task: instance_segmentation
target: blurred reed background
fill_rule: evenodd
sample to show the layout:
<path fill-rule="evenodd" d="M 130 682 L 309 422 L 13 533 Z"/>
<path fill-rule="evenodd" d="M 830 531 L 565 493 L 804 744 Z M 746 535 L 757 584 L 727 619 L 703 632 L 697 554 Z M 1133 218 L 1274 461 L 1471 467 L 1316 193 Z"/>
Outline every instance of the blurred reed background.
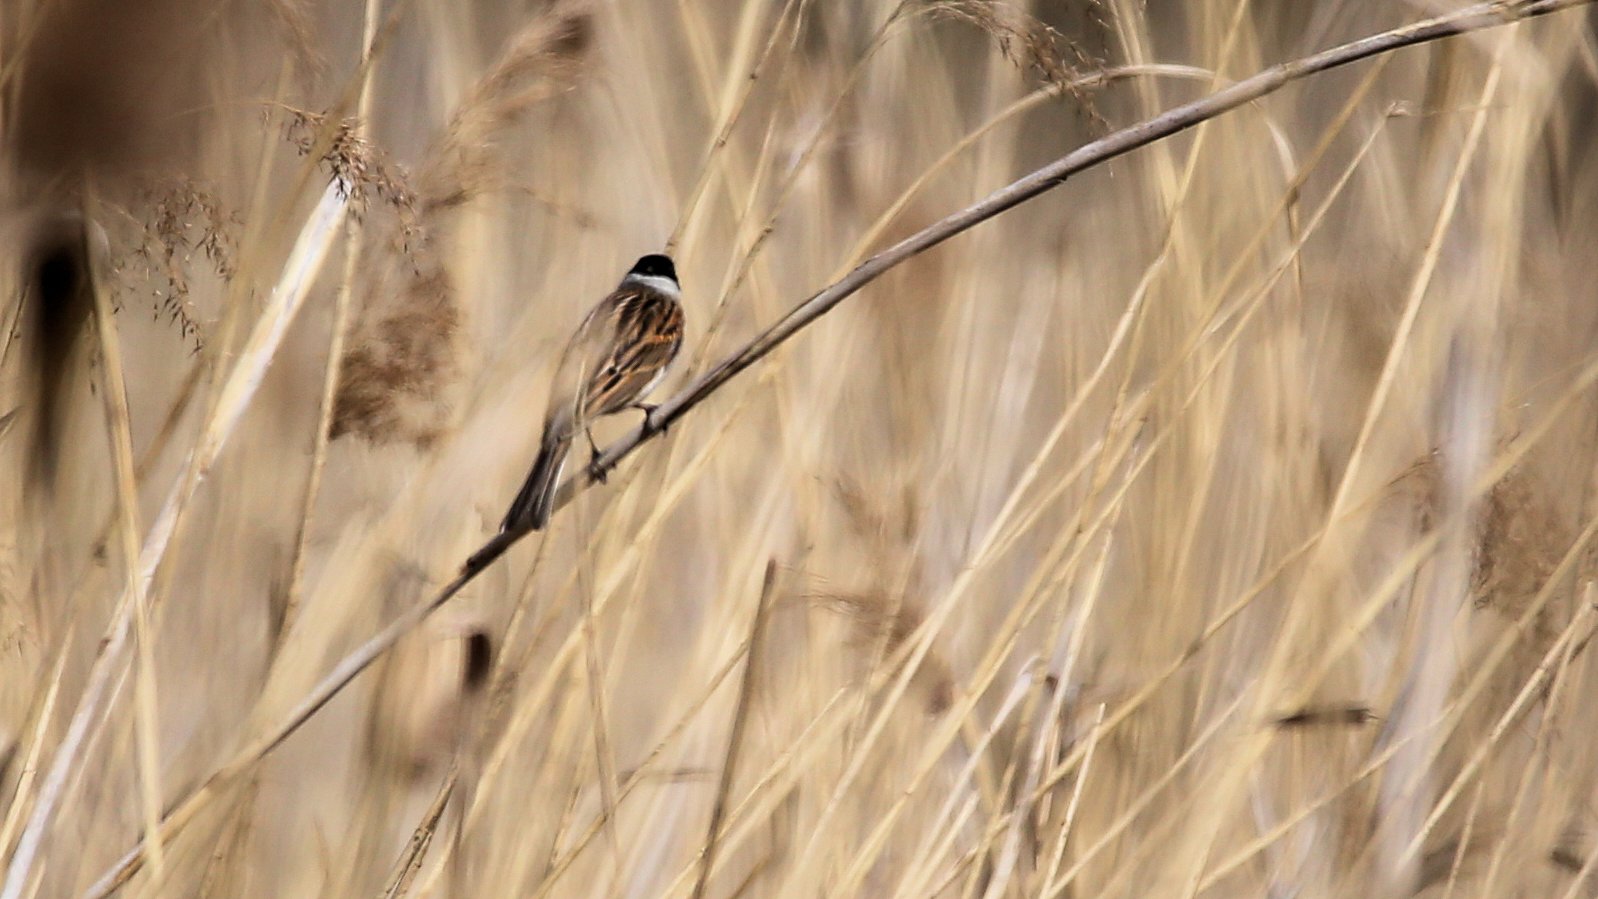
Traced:
<path fill-rule="evenodd" d="M 9 1 L 0 6 L 0 126 L 5 130 L 6 325 L 0 402 L 0 837 L 10 897 L 89 894 L 163 811 L 194 795 L 119 896 L 1584 896 L 1598 893 L 1598 788 L 1591 763 L 1595 405 L 1598 46 L 1586 9 L 1405 50 L 1317 77 L 1087 174 L 895 269 L 697 408 L 477 580 L 271 754 L 211 775 L 275 723 L 348 651 L 439 586 L 493 529 L 532 458 L 554 356 L 578 320 L 639 255 L 673 244 L 687 300 L 686 360 L 660 399 L 867 255 L 1081 144 L 1272 64 L 1459 6 L 1432 2 L 649 0 Z M 97 705 L 83 702 L 121 596 L 133 627 Z M 279 345 L 263 332 L 323 247 L 329 255 Z M 169 495 L 179 497 L 172 538 L 152 551 Z M 597 430 L 603 444 L 637 423 L 624 415 Z M 128 577 L 141 547 L 153 578 Z"/>

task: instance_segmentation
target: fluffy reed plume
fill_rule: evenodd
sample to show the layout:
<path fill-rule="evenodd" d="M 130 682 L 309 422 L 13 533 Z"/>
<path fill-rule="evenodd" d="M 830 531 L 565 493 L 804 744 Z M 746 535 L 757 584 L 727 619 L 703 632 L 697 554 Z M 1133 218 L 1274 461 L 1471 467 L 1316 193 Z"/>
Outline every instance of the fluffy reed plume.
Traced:
<path fill-rule="evenodd" d="M 506 187 L 516 161 L 506 157 L 502 144 L 507 133 L 529 109 L 572 87 L 592 44 L 592 15 L 581 2 L 553 2 L 508 40 L 498 60 L 467 92 L 421 167 L 417 178 L 420 208 L 433 215 L 462 205 L 483 194 Z"/>
<path fill-rule="evenodd" d="M 1574 535 L 1533 475 L 1520 466 L 1506 474 L 1489 492 L 1479 514 L 1479 541 L 1470 582 L 1475 603 L 1513 621 L 1525 612 L 1557 568 Z M 1538 630 L 1556 634 L 1569 614 L 1568 602 L 1540 613 Z"/>
<path fill-rule="evenodd" d="M 412 188 L 347 128 L 341 128 L 329 153 L 330 165 L 370 188 L 398 213 L 368 254 L 378 274 L 368 272 L 341 368 L 330 435 L 355 435 L 376 444 L 408 443 L 425 449 L 451 426 L 464 372 L 460 338 L 467 307 L 458 296 L 448 268 L 451 214 L 477 196 L 504 186 L 509 162 L 494 148 L 527 109 L 564 89 L 575 75 L 588 43 L 589 14 L 580 5 L 560 3 L 539 14 L 508 42 L 498 61 L 474 84 L 422 162 Z"/>
<path fill-rule="evenodd" d="M 873 576 L 863 587 L 850 591 L 816 590 L 809 593 L 810 600 L 845 616 L 853 633 L 849 645 L 869 673 L 885 660 L 902 657 L 908 640 L 918 632 L 924 622 L 922 575 L 913 550 L 918 531 L 915 494 L 911 487 L 889 492 L 893 499 L 889 510 L 876 508 L 885 499 L 843 479 L 836 488 L 846 524 L 861 544 L 861 552 L 874 563 L 865 569 Z M 912 679 L 929 715 L 944 712 L 953 700 L 954 687 L 953 670 L 935 643 Z"/>
<path fill-rule="evenodd" d="M 369 301 L 354 321 L 349 347 L 340 364 L 341 378 L 330 433 L 333 438 L 352 434 L 375 443 L 408 443 L 425 449 L 448 429 L 454 412 L 452 402 L 461 372 L 459 341 L 462 315 L 447 269 L 436 261 L 420 261 L 414 272 L 398 272 L 376 282 L 393 288 L 389 291 L 375 290 L 366 294 Z M 414 246 L 415 259 L 424 260 L 434 251 L 425 238 Z"/>
<path fill-rule="evenodd" d="M 1534 643 L 1545 648 L 1569 618 L 1571 586 L 1567 583 L 1560 589 L 1548 583 L 1572 544 L 1573 534 L 1547 490 L 1525 462 L 1512 468 L 1488 490 L 1475 509 L 1472 531 L 1473 546 L 1469 589 L 1474 608 L 1490 611 L 1512 623 L 1528 612 L 1546 586 L 1560 599 L 1535 610 L 1531 630 L 1540 637 Z M 1396 489 L 1415 509 L 1422 532 L 1436 526 L 1441 486 L 1441 461 L 1436 452 L 1418 459 L 1392 480 Z M 1592 576 L 1590 569 L 1575 572 L 1582 580 Z M 1510 445 L 1500 442 L 1500 452 Z"/>

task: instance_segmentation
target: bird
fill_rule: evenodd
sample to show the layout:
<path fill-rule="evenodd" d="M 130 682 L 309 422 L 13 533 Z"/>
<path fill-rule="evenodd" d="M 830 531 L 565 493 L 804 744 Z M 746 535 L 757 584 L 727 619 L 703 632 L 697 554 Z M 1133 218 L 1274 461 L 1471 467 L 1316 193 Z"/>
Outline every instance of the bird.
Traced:
<path fill-rule="evenodd" d="M 575 434 L 580 429 L 586 433 L 593 420 L 635 407 L 649 415 L 656 407 L 641 401 L 663 379 L 682 346 L 684 331 L 681 291 L 673 260 L 662 253 L 641 256 L 615 289 L 589 311 L 564 348 L 553 379 L 537 459 L 501 524 L 501 533 L 543 529 L 550 519 L 555 491 Z M 598 451 L 589 433 L 590 446 L 597 462 Z M 590 464 L 597 479 L 603 476 Z"/>

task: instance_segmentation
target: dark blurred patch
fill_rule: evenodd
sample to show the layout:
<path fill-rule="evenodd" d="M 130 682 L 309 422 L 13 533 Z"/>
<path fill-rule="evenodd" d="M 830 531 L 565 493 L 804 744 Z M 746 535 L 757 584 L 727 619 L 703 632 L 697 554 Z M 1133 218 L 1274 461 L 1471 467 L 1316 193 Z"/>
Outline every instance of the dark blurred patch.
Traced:
<path fill-rule="evenodd" d="M 468 693 L 475 692 L 485 685 L 492 669 L 493 653 L 492 639 L 485 631 L 475 630 L 466 635 L 463 664 L 462 681 L 463 689 Z"/>
<path fill-rule="evenodd" d="M 14 259 L 23 316 L 19 339 L 29 365 L 32 436 L 29 471 L 48 485 L 53 479 L 62 445 L 77 345 L 94 306 L 88 265 L 91 234 L 75 211 L 86 182 L 101 196 L 119 196 L 135 172 L 183 167 L 192 162 L 202 116 L 194 114 L 204 103 L 205 30 L 218 22 L 214 7 L 200 0 L 58 0 L 39 6 L 36 20 L 13 9 L 5 12 L 6 58 L 20 57 L 20 70 L 7 86 L 15 120 L 6 146 L 17 180 L 8 187 L 13 209 L 45 209 L 35 220 L 20 220 Z"/>
<path fill-rule="evenodd" d="M 455 340 L 461 328 L 461 315 L 448 273 L 440 267 L 413 273 L 384 309 L 358 319 L 351 345 L 341 361 L 340 383 L 330 428 L 331 440 L 353 433 L 377 444 L 407 442 L 424 449 L 432 445 L 447 425 L 449 409 L 443 397 L 458 373 Z"/>
<path fill-rule="evenodd" d="M 1567 245 L 1566 254 L 1581 253 L 1588 245 L 1593 230 L 1588 226 L 1598 200 L 1590 188 L 1596 168 L 1590 149 L 1591 136 L 1598 130 L 1598 73 L 1590 65 L 1576 64 L 1565 69 L 1559 91 L 1561 102 L 1553 107 L 1543 125 L 1542 149 L 1549 176 L 1546 180 L 1547 200 L 1563 238 L 1574 246 Z M 1598 9 L 1590 8 L 1585 11 L 1587 35 L 1598 34 Z"/>
<path fill-rule="evenodd" d="M 76 213 L 56 213 L 45 216 L 33 227 L 25 245 L 22 276 L 24 329 L 22 338 L 29 349 L 30 368 L 34 379 L 33 400 L 37 403 L 33 444 L 30 450 L 30 465 L 34 476 L 48 485 L 54 476 L 68 404 L 65 387 L 71 377 L 73 349 L 94 307 L 89 253 L 90 237 L 83 218 Z"/>
<path fill-rule="evenodd" d="M 558 57 L 575 62 L 588 54 L 594 44 L 594 26 L 592 14 L 582 9 L 559 9 L 558 14 L 558 24 L 555 38 L 551 41 L 550 52 Z"/>
<path fill-rule="evenodd" d="M 1322 706 L 1308 706 L 1287 714 L 1278 716 L 1274 721 L 1275 725 L 1282 728 L 1300 728 L 1316 726 L 1360 726 L 1375 720 L 1376 716 L 1368 706 L 1355 704 L 1346 705 L 1334 704 Z"/>
<path fill-rule="evenodd" d="M 1556 866 L 1572 872 L 1586 872 L 1587 860 L 1575 846 L 1559 845 L 1550 851 L 1548 858 L 1550 862 Z"/>
<path fill-rule="evenodd" d="M 203 28 L 215 19 L 209 4 L 191 0 L 60 0 L 44 5 L 46 17 L 19 51 L 25 55 L 13 102 L 17 115 L 10 145 L 22 175 L 54 180 L 59 174 L 74 177 L 87 170 L 105 179 L 117 172 L 179 162 L 191 152 L 195 134 L 193 110 L 203 102 Z"/>
<path fill-rule="evenodd" d="M 0 783 L 5 782 L 10 772 L 12 763 L 15 757 L 16 741 L 8 735 L 0 733 Z"/>

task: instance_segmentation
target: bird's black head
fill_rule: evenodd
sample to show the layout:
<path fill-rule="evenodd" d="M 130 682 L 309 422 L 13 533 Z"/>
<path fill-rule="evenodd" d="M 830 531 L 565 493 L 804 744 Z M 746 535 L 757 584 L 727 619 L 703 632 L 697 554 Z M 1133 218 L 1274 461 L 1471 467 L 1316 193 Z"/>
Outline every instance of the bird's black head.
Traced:
<path fill-rule="evenodd" d="M 661 254 L 652 254 L 641 257 L 629 271 L 629 275 L 667 277 L 674 282 L 678 280 L 673 261 L 669 256 Z"/>

